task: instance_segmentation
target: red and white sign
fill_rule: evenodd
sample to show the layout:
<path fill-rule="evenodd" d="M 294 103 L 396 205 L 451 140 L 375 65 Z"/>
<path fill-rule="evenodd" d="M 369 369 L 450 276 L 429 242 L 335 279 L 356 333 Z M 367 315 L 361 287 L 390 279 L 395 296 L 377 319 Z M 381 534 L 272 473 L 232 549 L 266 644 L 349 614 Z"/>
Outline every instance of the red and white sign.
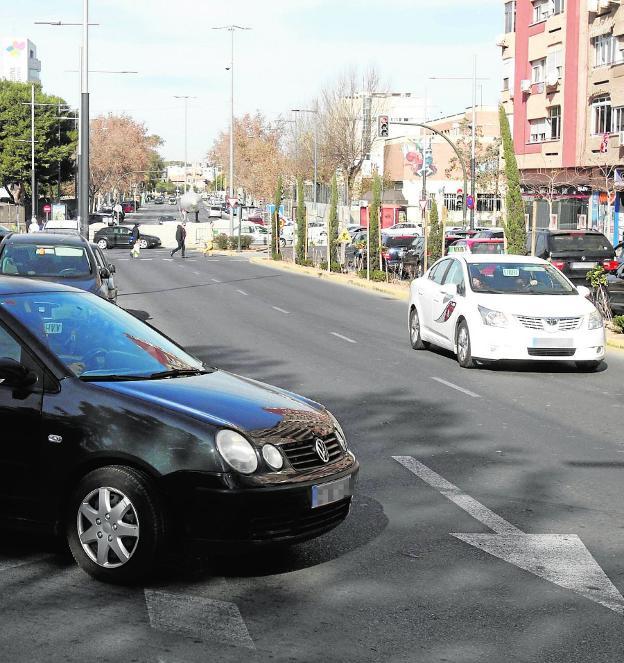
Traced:
<path fill-rule="evenodd" d="M 45 204 L 42 209 L 45 214 L 49 214 L 51 212 L 52 208 L 50 204 Z"/>
<path fill-rule="evenodd" d="M 420 207 L 422 211 L 425 211 L 427 207 L 428 203 L 429 202 L 425 199 L 426 200 L 420 200 Z"/>
<path fill-rule="evenodd" d="M 609 139 L 610 137 L 609 133 L 604 133 L 602 141 L 600 147 L 600 152 L 605 154 L 608 150 Z"/>
<path fill-rule="evenodd" d="M 458 189 L 457 190 L 457 195 L 461 195 L 463 194 L 463 190 L 464 189 L 460 188 Z"/>

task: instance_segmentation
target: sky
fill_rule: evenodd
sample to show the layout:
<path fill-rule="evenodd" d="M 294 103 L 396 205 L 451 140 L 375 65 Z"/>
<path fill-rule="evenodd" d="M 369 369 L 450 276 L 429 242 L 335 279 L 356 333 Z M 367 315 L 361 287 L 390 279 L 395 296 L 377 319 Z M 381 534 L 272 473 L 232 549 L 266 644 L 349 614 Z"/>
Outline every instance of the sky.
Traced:
<path fill-rule="evenodd" d="M 175 95 L 193 95 L 188 101 L 188 160 L 203 159 L 218 134 L 230 124 L 230 32 L 211 28 L 235 23 L 252 29 L 235 33 L 235 114 L 260 111 L 270 118 L 290 117 L 290 109 L 304 106 L 349 67 L 377 67 L 389 90 L 427 96 L 431 113 L 437 116 L 459 112 L 471 104 L 471 81 L 430 81 L 429 76 L 471 76 L 473 55 L 477 55 L 478 75 L 483 78 L 483 104 L 497 104 L 501 83 L 500 49 L 495 46 L 496 37 L 503 31 L 503 0 L 212 0 L 90 0 L 90 22 L 100 24 L 90 28 L 90 69 L 91 117 L 101 113 L 125 113 L 146 124 L 149 131 L 163 138 L 162 155 L 169 160 L 184 159 L 184 100 L 175 99 Z M 79 91 L 78 62 L 81 28 L 33 25 L 35 21 L 55 20 L 82 22 L 82 0 L 29 0 L 4 8 L 0 33 L 7 37 L 29 38 L 37 45 L 43 88 L 77 106 Z M 100 70 L 137 70 L 137 74 L 118 75 L 94 72 Z"/>

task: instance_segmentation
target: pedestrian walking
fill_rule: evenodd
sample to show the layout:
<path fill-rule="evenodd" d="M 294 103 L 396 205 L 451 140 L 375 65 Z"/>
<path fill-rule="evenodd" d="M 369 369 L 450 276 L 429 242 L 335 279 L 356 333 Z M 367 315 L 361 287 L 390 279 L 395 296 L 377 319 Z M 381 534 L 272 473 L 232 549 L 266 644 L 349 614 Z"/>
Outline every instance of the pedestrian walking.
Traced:
<path fill-rule="evenodd" d="M 135 223 L 132 229 L 130 238 L 131 252 L 131 258 L 138 258 L 140 254 L 140 232 L 138 223 Z"/>
<path fill-rule="evenodd" d="M 185 258 L 185 254 L 186 224 L 184 221 L 182 224 L 178 224 L 176 231 L 176 236 L 177 248 L 171 251 L 170 255 L 172 258 L 177 251 L 181 251 L 182 258 Z"/>
<path fill-rule="evenodd" d="M 199 210 L 198 208 L 195 212 L 195 222 L 198 223 L 199 223 Z"/>
<path fill-rule="evenodd" d="M 40 232 L 41 229 L 38 220 L 35 218 L 33 218 L 28 228 L 28 233 L 31 233 Z"/>

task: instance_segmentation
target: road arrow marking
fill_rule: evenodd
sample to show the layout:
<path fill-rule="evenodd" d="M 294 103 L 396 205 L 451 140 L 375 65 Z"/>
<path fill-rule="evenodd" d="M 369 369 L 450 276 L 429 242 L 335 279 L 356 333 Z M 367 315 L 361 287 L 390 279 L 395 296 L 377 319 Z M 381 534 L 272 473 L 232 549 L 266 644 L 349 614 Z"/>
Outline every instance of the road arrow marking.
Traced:
<path fill-rule="evenodd" d="M 410 456 L 392 456 L 395 460 L 494 532 L 490 534 L 450 533 L 455 537 L 493 556 L 503 560 L 561 587 L 572 591 L 624 616 L 624 598 L 610 580 L 577 535 L 543 534 L 526 534 L 465 493 L 432 470 Z"/>

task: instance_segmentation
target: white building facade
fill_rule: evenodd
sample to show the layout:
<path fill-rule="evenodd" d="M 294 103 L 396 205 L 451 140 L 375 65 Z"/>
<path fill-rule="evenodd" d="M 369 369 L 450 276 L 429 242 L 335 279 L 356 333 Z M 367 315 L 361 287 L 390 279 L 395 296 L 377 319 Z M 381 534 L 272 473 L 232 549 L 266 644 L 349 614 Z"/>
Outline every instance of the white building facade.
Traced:
<path fill-rule="evenodd" d="M 40 81 L 41 63 L 37 56 L 37 49 L 35 44 L 28 38 L 7 36 L 9 37 L 0 37 L 0 79 L 10 80 L 10 81 L 26 83 L 36 83 Z"/>

